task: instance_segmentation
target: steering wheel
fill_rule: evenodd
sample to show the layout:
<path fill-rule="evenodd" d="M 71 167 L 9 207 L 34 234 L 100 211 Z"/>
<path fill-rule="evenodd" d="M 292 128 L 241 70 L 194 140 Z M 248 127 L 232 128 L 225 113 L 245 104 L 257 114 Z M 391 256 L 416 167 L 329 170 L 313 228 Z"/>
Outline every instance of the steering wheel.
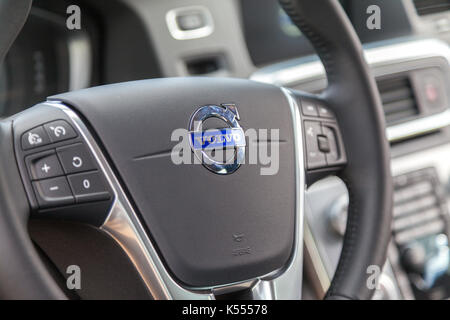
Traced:
<path fill-rule="evenodd" d="M 38 218 L 78 221 L 91 225 L 119 245 L 154 299 L 214 299 L 220 295 L 245 289 L 250 299 L 301 299 L 304 195 L 306 186 L 327 175 L 339 175 L 347 185 L 350 197 L 348 221 L 339 263 L 326 297 L 330 299 L 369 299 L 376 288 L 367 285 L 369 266 L 383 267 L 390 235 L 392 195 L 388 145 L 380 99 L 374 79 L 365 61 L 362 48 L 356 34 L 338 1 L 280 0 L 284 9 L 313 45 L 324 65 L 329 86 L 320 96 L 241 79 L 197 78 L 172 78 L 137 81 L 97 87 L 51 96 L 48 100 L 0 122 L 0 255 L 2 259 L 0 271 L 0 298 L 66 299 L 67 295 L 52 275 L 31 241 L 28 229 L 28 221 Z M 4 56 L 26 19 L 31 1 L 4 0 L 0 5 L 0 59 Z M 266 149 L 270 150 L 275 170 L 256 158 Z"/>

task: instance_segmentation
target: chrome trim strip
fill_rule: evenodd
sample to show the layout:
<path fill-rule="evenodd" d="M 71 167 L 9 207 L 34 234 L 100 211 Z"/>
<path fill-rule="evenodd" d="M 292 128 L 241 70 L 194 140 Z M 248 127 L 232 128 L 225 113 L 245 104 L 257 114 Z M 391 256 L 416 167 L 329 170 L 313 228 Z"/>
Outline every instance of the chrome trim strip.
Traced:
<path fill-rule="evenodd" d="M 290 263 L 286 269 L 280 274 L 271 279 L 261 279 L 253 289 L 253 295 L 257 298 L 264 299 L 268 298 L 278 300 L 301 300 L 301 295 L 303 268 L 303 243 L 304 221 L 304 207 L 305 203 L 304 196 L 306 188 L 305 175 L 303 141 L 303 131 L 300 110 L 294 95 L 289 89 L 281 88 L 289 103 L 292 115 L 294 132 L 295 146 L 295 158 L 296 166 L 295 170 L 296 178 L 296 215 L 294 248 Z"/>
<path fill-rule="evenodd" d="M 327 272 L 324 264 L 316 244 L 316 242 L 309 226 L 307 222 L 305 222 L 304 239 L 305 248 L 310 256 L 314 271 L 321 291 L 319 297 L 324 297 L 331 284 L 331 280 Z"/>
<path fill-rule="evenodd" d="M 292 256 L 287 267 L 264 276 L 259 279 L 255 279 L 213 288 L 195 289 L 190 290 L 182 287 L 171 277 L 157 253 L 137 215 L 130 203 L 102 152 L 87 128 L 77 114 L 61 102 L 51 101 L 44 103 L 63 111 L 69 117 L 84 139 L 105 176 L 113 191 L 114 200 L 107 218 L 100 229 L 109 234 L 122 248 L 133 263 L 154 299 L 175 299 L 186 300 L 190 299 L 203 300 L 215 300 L 214 292 L 222 292 L 248 286 L 254 283 L 252 289 L 253 299 L 301 299 L 301 294 L 303 259 L 303 233 L 305 174 L 303 151 L 302 125 L 299 108 L 293 94 L 287 89 L 281 88 L 288 101 L 293 118 L 294 134 L 295 139 L 296 183 L 297 188 L 295 211 L 295 237 Z"/>
<path fill-rule="evenodd" d="M 392 44 L 379 47 L 365 49 L 364 53 L 368 63 L 372 68 L 390 65 L 434 57 L 441 57 L 446 59 L 450 65 L 450 49 L 448 45 L 440 40 L 432 39 L 424 39 Z M 318 59 L 314 61 L 288 67 L 284 67 L 286 63 L 277 64 L 261 69 L 253 74 L 250 78 L 252 80 L 283 86 L 290 86 L 320 79 L 325 79 L 325 71 L 322 64 Z M 450 111 L 447 110 L 440 113 L 413 120 L 403 123 L 392 125 L 387 128 L 387 136 L 389 141 L 393 142 L 441 129 L 450 125 Z"/>
<path fill-rule="evenodd" d="M 390 142 L 394 142 L 407 139 L 416 136 L 432 132 L 450 126 L 450 110 L 445 110 L 445 111 L 435 114 L 421 118 L 391 126 L 387 128 L 387 137 Z"/>

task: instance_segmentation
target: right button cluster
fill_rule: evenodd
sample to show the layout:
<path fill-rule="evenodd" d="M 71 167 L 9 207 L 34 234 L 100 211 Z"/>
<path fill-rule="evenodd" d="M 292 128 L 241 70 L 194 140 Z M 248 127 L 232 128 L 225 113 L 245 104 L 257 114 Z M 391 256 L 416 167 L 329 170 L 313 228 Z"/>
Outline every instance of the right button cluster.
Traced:
<path fill-rule="evenodd" d="M 304 130 L 306 146 L 306 153 L 307 169 L 310 170 L 344 165 L 346 161 L 345 151 L 343 145 L 338 125 L 334 114 L 321 102 L 311 99 L 301 99 L 301 106 L 304 122 Z"/>

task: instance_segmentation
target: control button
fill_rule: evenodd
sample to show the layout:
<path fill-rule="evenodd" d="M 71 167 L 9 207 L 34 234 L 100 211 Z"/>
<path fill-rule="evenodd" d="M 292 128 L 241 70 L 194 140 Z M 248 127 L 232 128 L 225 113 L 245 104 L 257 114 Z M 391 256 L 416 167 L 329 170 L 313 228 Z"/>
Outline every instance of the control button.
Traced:
<path fill-rule="evenodd" d="M 90 172 L 88 173 L 84 173 L 76 174 L 68 176 L 68 179 L 75 196 L 76 202 L 80 203 L 81 202 L 91 201 L 106 200 L 110 198 L 110 195 L 106 186 L 105 181 L 102 175 L 98 172 Z"/>
<path fill-rule="evenodd" d="M 178 26 L 180 30 L 184 31 L 188 31 L 192 30 L 199 29 L 205 26 L 206 24 L 205 18 L 203 14 L 199 12 L 194 13 L 177 15 L 176 20 Z"/>
<path fill-rule="evenodd" d="M 64 120 L 58 120 L 44 125 L 44 127 L 48 134 L 50 138 L 51 142 L 56 142 L 71 139 L 77 137 L 77 135 L 75 131 L 71 125 Z"/>
<path fill-rule="evenodd" d="M 40 126 L 28 131 L 22 135 L 21 142 L 23 151 L 24 150 L 26 150 L 42 146 L 50 143 L 50 140 L 43 127 L 41 126 Z"/>
<path fill-rule="evenodd" d="M 429 69 L 418 71 L 412 74 L 415 76 L 414 83 L 416 83 L 417 89 L 418 98 L 422 103 L 424 110 L 431 112 L 434 112 L 445 107 L 447 104 L 447 98 L 445 85 L 446 81 L 443 79 L 443 75 L 441 71 L 437 68 L 433 68 Z"/>
<path fill-rule="evenodd" d="M 57 149 L 57 153 L 60 160 L 65 173 L 69 174 L 79 172 L 92 170 L 96 169 L 90 153 L 85 145 L 81 143 L 77 144 L 63 147 Z"/>
<path fill-rule="evenodd" d="M 317 117 L 319 115 L 317 109 L 316 105 L 311 101 L 306 100 L 302 99 L 301 102 L 301 106 L 303 115 L 308 116 L 315 116 Z"/>
<path fill-rule="evenodd" d="M 327 137 L 322 135 L 320 135 L 317 137 L 318 143 L 318 147 L 321 152 L 328 153 L 330 152 L 330 145 Z"/>
<path fill-rule="evenodd" d="M 54 151 L 49 151 L 41 153 L 32 155 L 26 158 L 26 163 L 29 170 L 30 175 L 33 180 L 44 179 L 63 175 L 63 171 L 59 161 Z"/>
<path fill-rule="evenodd" d="M 322 105 L 318 104 L 317 107 L 318 113 L 320 117 L 324 118 L 328 118 L 332 119 L 334 118 L 334 114 L 327 108 Z"/>
<path fill-rule="evenodd" d="M 322 134 L 321 126 L 319 122 L 309 121 L 304 121 L 305 127 L 306 145 L 307 161 L 307 169 L 313 169 L 321 167 L 326 166 L 327 162 L 326 161 L 325 154 L 320 151 L 318 145 L 318 135 Z"/>
<path fill-rule="evenodd" d="M 338 145 L 335 129 L 328 126 L 323 125 L 322 128 L 323 133 L 327 138 L 329 145 L 329 151 L 326 155 L 327 164 L 330 165 L 336 165 L 341 164 L 345 162 L 345 158 L 341 156 Z"/>
<path fill-rule="evenodd" d="M 42 180 L 33 182 L 33 185 L 40 208 L 45 208 L 58 206 L 62 205 L 73 204 L 74 202 L 74 198 L 68 183 L 66 177 L 58 177 L 56 178 Z"/>

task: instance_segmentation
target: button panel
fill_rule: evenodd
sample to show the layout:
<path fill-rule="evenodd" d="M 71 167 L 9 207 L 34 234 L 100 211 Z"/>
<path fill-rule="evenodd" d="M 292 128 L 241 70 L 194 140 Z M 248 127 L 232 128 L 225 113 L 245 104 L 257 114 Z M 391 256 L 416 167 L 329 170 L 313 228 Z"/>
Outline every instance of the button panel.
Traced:
<path fill-rule="evenodd" d="M 328 167 L 334 167 L 341 166 L 346 164 L 346 156 L 339 129 L 334 113 L 320 101 L 316 101 L 308 98 L 306 99 L 301 99 L 301 105 L 304 122 L 304 131 L 306 150 L 306 166 L 308 170 L 326 169 Z"/>
<path fill-rule="evenodd" d="M 36 209 L 57 210 L 64 207 L 88 202 L 111 200 L 111 192 L 103 173 L 99 168 L 87 145 L 68 120 L 58 119 L 42 124 L 20 134 L 20 145 L 18 157 L 23 159 L 25 184 L 29 193 L 32 207 Z M 40 147 L 37 152 L 32 149 Z"/>

